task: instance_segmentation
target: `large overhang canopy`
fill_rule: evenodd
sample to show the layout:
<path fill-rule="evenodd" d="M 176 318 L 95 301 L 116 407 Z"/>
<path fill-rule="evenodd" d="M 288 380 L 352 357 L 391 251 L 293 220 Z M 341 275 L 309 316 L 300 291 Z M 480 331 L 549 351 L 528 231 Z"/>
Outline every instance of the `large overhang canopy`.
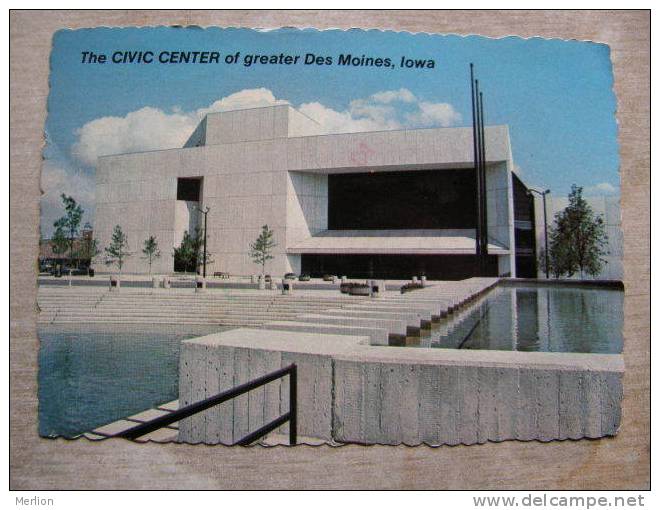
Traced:
<path fill-rule="evenodd" d="M 318 233 L 288 248 L 286 253 L 293 254 L 387 254 L 394 255 L 398 254 L 457 255 L 475 255 L 475 229 L 429 230 L 412 230 L 326 230 Z M 509 250 L 502 246 L 491 241 L 489 245 L 489 253 L 493 255 L 504 255 L 509 254 Z"/>

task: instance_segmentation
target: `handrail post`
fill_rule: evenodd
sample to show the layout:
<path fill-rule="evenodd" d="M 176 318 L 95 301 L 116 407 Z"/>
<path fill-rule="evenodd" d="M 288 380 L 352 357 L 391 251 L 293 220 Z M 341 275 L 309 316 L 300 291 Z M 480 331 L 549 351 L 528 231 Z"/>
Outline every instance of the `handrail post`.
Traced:
<path fill-rule="evenodd" d="M 289 413 L 290 411 L 289 441 L 290 445 L 297 445 L 297 366 L 293 364 L 289 377 Z"/>

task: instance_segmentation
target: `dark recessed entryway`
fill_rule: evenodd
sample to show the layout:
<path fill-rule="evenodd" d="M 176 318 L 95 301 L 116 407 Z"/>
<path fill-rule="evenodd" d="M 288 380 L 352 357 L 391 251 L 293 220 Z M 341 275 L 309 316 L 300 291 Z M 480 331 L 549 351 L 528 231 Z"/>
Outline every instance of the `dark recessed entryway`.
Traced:
<path fill-rule="evenodd" d="M 315 277 L 322 277 L 325 273 L 340 276 L 344 275 L 350 278 L 405 279 L 409 279 L 413 276 L 426 276 L 430 279 L 441 280 L 458 280 L 472 277 L 478 273 L 476 256 L 472 255 L 370 255 L 302 254 L 302 273 Z M 487 276 L 498 276 L 498 265 L 497 256 L 489 256 L 487 264 Z"/>
<path fill-rule="evenodd" d="M 195 178 L 177 178 L 177 200 L 188 201 L 195 201 L 199 202 L 201 198 L 202 177 L 197 177 Z"/>

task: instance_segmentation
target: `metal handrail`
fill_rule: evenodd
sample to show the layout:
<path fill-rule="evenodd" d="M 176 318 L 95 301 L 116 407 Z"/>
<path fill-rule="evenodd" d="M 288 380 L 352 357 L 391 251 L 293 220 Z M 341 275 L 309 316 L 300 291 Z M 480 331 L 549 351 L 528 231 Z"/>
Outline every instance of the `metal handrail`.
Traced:
<path fill-rule="evenodd" d="M 118 433 L 113 436 L 132 440 L 220 404 L 287 375 L 289 376 L 289 411 L 260 428 L 234 443 L 234 445 L 247 446 L 288 421 L 290 422 L 289 429 L 289 440 L 291 445 L 295 445 L 297 441 L 297 367 L 295 363 L 288 366 L 198 402 L 189 405 L 167 414 Z"/>

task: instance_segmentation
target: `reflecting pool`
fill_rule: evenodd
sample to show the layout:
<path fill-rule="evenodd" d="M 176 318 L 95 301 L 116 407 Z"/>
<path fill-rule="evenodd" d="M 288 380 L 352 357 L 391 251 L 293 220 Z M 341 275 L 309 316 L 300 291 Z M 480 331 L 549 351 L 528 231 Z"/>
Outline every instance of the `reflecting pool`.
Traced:
<path fill-rule="evenodd" d="M 467 310 L 459 312 L 433 329 L 430 335 L 420 342 L 420 346 L 448 348 L 585 353 L 622 353 L 623 291 L 617 289 L 571 286 L 535 286 L 498 286 Z"/>
<path fill-rule="evenodd" d="M 39 327 L 40 350 L 39 355 L 39 433 L 43 436 L 59 436 L 71 437 L 178 397 L 178 371 L 180 344 L 182 340 L 230 329 L 222 326 L 169 326 L 136 325 L 128 326 L 82 324 L 69 326 L 51 325 Z"/>

